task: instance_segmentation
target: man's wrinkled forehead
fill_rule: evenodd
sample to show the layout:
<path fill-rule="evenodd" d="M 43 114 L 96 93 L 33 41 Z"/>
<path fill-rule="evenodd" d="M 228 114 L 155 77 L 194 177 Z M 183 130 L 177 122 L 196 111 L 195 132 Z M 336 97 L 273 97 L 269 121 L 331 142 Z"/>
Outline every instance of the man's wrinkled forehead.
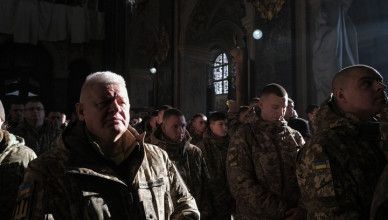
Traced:
<path fill-rule="evenodd" d="M 120 84 L 107 84 L 101 83 L 99 84 L 95 84 L 91 92 L 93 94 L 98 94 L 98 95 L 103 97 L 108 96 L 112 96 L 112 94 L 113 92 L 113 95 L 117 95 L 122 97 L 124 98 L 128 98 L 128 95 L 127 90 L 125 86 Z"/>

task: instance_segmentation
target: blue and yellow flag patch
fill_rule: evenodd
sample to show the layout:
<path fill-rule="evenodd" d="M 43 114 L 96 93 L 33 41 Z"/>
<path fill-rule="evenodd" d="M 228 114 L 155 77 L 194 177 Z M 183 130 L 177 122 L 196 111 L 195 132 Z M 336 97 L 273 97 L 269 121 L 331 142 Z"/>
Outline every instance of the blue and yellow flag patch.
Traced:
<path fill-rule="evenodd" d="M 327 161 L 316 161 L 315 163 L 314 161 L 314 166 L 315 170 L 319 170 L 328 168 L 328 166 Z"/>
<path fill-rule="evenodd" d="M 18 195 L 16 208 L 14 211 L 14 220 L 25 220 L 29 219 L 29 214 L 32 201 L 33 190 L 35 185 L 30 183 L 26 183 L 20 186 Z"/>

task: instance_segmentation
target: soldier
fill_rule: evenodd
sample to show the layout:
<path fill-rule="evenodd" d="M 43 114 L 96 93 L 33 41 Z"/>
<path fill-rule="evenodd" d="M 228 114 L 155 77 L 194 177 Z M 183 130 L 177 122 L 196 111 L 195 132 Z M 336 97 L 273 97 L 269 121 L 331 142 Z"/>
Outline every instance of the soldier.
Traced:
<path fill-rule="evenodd" d="M 227 119 L 226 115 L 220 112 L 215 112 L 210 115 L 208 126 L 203 135 L 203 139 L 198 146 L 202 151 L 210 174 L 210 187 L 212 192 L 211 201 L 213 208 L 213 214 L 210 219 L 217 220 L 231 220 L 231 215 L 235 213 L 235 202 L 230 192 L 226 174 L 226 161 L 227 151 L 229 144 L 229 140 L 227 123 Z"/>
<path fill-rule="evenodd" d="M 177 109 L 173 108 L 165 111 L 162 124 L 157 129 L 151 136 L 151 143 L 158 146 L 167 152 L 170 158 L 174 163 L 196 201 L 201 213 L 201 219 L 208 219 L 211 213 L 211 205 L 209 201 L 210 192 L 209 183 L 209 175 L 205 161 L 201 150 L 196 146 L 189 143 L 191 138 L 189 133 L 186 129 L 186 121 L 182 112 Z"/>
<path fill-rule="evenodd" d="M 379 129 L 379 124 L 374 118 L 380 111 L 386 101 L 384 90 L 386 86 L 382 83 L 382 77 L 374 68 L 363 65 L 355 65 L 343 69 L 334 76 L 332 83 L 332 94 L 321 106 L 317 113 L 313 126 L 316 132 L 302 152 L 297 171 L 297 175 L 302 194 L 302 202 L 307 210 L 308 219 L 368 219 L 373 193 L 379 177 L 386 163 L 386 159 L 380 146 L 381 140 Z"/>
<path fill-rule="evenodd" d="M 26 145 L 33 149 L 38 156 L 52 147 L 52 145 L 55 139 L 61 131 L 60 129 L 56 127 L 50 122 L 45 119 L 45 110 L 43 105 L 41 101 L 36 97 L 32 97 L 25 103 L 24 110 L 24 122 L 19 125 L 14 131 L 15 134 L 24 138 Z"/>
<path fill-rule="evenodd" d="M 312 125 L 315 119 L 317 111 L 319 110 L 319 106 L 315 104 L 312 104 L 308 105 L 306 109 L 306 113 L 308 121 L 309 127 L 311 134 L 315 134 L 314 133 L 312 126 Z"/>
<path fill-rule="evenodd" d="M 81 90 L 80 102 L 75 105 L 79 120 L 72 123 L 67 126 L 55 143 L 56 146 L 29 164 L 24 181 L 20 188 L 15 219 L 147 219 L 199 219 L 199 214 L 195 201 L 188 191 L 177 170 L 164 151 L 157 147 L 143 142 L 144 134 L 140 135 L 129 125 L 129 119 L 130 105 L 124 79 L 120 76 L 111 72 L 98 72 L 88 76 Z"/>
<path fill-rule="evenodd" d="M 228 132 L 229 136 L 232 136 L 239 127 L 243 124 L 244 124 L 250 114 L 253 114 L 253 109 L 248 106 L 240 106 L 239 109 L 238 113 L 228 124 Z"/>
<path fill-rule="evenodd" d="M 282 86 L 273 83 L 264 87 L 261 93 L 259 104 L 259 108 L 255 109 L 256 117 L 252 117 L 241 127 L 236 132 L 231 138 L 227 156 L 227 168 L 228 180 L 231 192 L 236 201 L 236 219 L 250 220 L 257 219 L 303 219 L 305 213 L 303 209 L 298 205 L 300 193 L 295 173 L 297 151 L 304 143 L 302 136 L 296 131 L 287 126 L 287 122 L 283 119 L 287 104 L 288 95 L 286 91 Z"/>
<path fill-rule="evenodd" d="M 200 113 L 194 115 L 191 121 L 191 123 L 187 130 L 188 130 L 192 138 L 191 141 L 192 144 L 197 145 L 202 139 L 203 134 L 206 128 L 207 118 L 204 114 Z"/>
<path fill-rule="evenodd" d="M 16 100 L 12 100 L 12 102 L 9 107 L 8 116 L 6 120 L 7 128 L 7 130 L 11 132 L 12 133 L 18 126 L 18 125 L 22 123 L 24 118 L 24 106 L 20 101 Z"/>
<path fill-rule="evenodd" d="M 293 118 L 298 118 L 298 115 L 295 109 L 295 105 L 293 100 L 290 98 L 288 98 L 288 103 L 286 111 L 284 117 L 285 120 L 288 121 Z"/>
<path fill-rule="evenodd" d="M 66 115 L 64 119 L 63 116 L 65 114 L 60 113 L 62 112 L 57 111 L 53 110 L 55 111 L 50 111 L 47 117 L 47 120 L 50 121 L 55 128 L 61 130 L 65 127 L 64 124 L 66 119 Z"/>
<path fill-rule="evenodd" d="M 29 162 L 37 157 L 33 150 L 29 148 L 24 145 L 24 140 L 20 137 L 14 135 L 5 130 L 0 130 L 0 199 L 0 215 L 2 219 L 11 219 L 16 201 L 17 194 L 19 186 L 23 179 L 24 171 L 27 166 Z M 0 127 L 4 123 L 5 117 L 4 110 L 1 100 L 0 102 Z"/>
<path fill-rule="evenodd" d="M 163 120 L 164 112 L 167 110 L 172 108 L 172 106 L 168 105 L 164 105 L 162 106 L 158 109 L 158 113 L 157 124 L 158 125 L 162 124 Z"/>
<path fill-rule="evenodd" d="M 151 139 L 151 136 L 153 132 L 157 129 L 158 111 L 159 110 L 156 110 L 151 113 L 150 118 L 148 122 L 145 127 L 146 128 L 146 132 L 145 141 L 146 143 L 150 143 Z"/>

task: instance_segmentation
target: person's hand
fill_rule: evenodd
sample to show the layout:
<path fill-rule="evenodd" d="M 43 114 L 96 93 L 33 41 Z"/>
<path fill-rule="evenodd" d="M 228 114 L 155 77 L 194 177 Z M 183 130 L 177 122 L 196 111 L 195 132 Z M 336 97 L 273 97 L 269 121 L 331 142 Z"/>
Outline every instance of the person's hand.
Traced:
<path fill-rule="evenodd" d="M 294 208 L 290 209 L 285 212 L 285 216 L 287 216 L 283 219 L 285 220 L 302 220 L 306 219 L 306 214 L 304 210 L 300 208 Z"/>

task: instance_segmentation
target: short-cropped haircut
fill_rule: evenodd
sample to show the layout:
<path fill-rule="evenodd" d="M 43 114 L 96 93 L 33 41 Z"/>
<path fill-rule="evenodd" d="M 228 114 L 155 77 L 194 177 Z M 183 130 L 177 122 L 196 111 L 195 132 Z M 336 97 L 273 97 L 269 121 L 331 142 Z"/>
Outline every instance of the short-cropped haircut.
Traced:
<path fill-rule="evenodd" d="M 192 117 L 192 121 L 193 121 L 197 118 L 202 117 L 200 118 L 205 117 L 207 116 L 201 113 L 198 113 L 196 114 Z"/>
<path fill-rule="evenodd" d="M 80 100 L 81 102 L 86 100 L 87 98 L 87 94 L 90 90 L 91 87 L 97 84 L 103 84 L 107 85 L 112 84 L 118 84 L 123 86 L 126 87 L 126 84 L 124 79 L 122 76 L 112 72 L 108 71 L 103 71 L 105 72 L 99 72 L 93 73 L 87 76 L 85 81 L 81 89 Z"/>
<path fill-rule="evenodd" d="M 269 96 L 267 95 L 273 94 L 279 97 L 284 97 L 288 96 L 286 91 L 281 85 L 274 83 L 272 83 L 267 85 L 262 89 L 260 97 L 261 98 L 265 96 Z"/>
<path fill-rule="evenodd" d="M 163 117 L 163 121 L 166 121 L 169 117 L 173 116 L 177 116 L 179 117 L 183 116 L 183 114 L 180 110 L 175 108 L 170 108 L 172 109 L 167 109 L 164 113 Z"/>
<path fill-rule="evenodd" d="M 227 118 L 227 117 L 224 113 L 220 112 L 216 112 L 212 113 L 209 117 L 208 122 L 209 120 L 209 123 L 221 120 L 226 120 Z"/>

